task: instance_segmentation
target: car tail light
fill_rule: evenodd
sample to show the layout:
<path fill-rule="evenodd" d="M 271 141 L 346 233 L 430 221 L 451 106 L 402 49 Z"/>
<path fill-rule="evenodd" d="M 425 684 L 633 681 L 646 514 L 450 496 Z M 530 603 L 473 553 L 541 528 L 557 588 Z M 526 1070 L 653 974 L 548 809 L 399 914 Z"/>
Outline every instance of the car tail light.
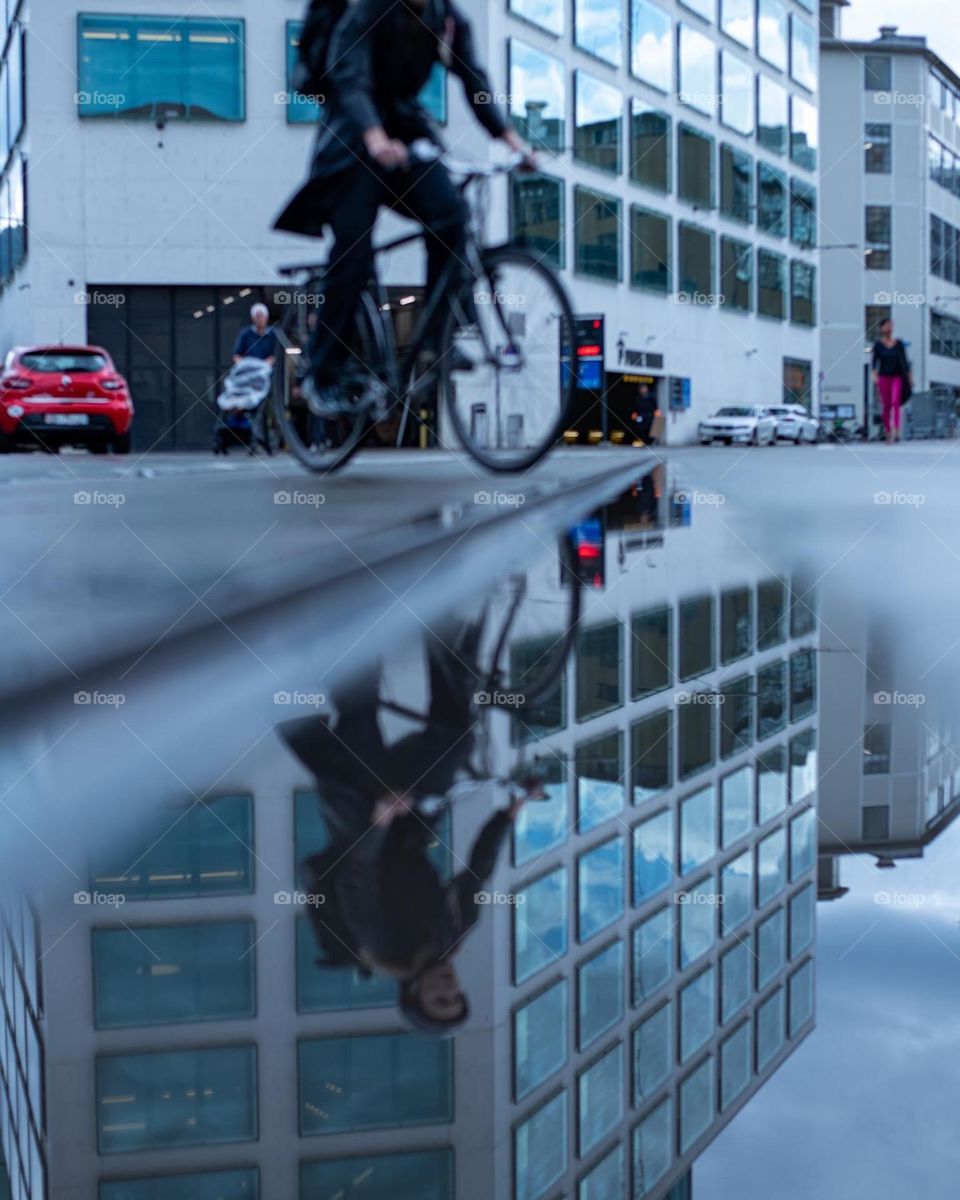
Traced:
<path fill-rule="evenodd" d="M 121 389 L 124 385 L 122 379 L 110 378 L 101 381 L 101 385 L 104 389 L 113 391 Z"/>
<path fill-rule="evenodd" d="M 0 379 L 0 388 L 8 389 L 25 390 L 29 389 L 32 385 L 30 380 L 22 377 L 14 376 L 7 376 Z"/>

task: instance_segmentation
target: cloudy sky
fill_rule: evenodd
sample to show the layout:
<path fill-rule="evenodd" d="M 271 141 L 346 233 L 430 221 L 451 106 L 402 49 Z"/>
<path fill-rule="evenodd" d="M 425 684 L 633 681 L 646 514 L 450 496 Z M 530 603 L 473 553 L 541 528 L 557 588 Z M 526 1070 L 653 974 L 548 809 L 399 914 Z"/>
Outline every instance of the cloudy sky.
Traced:
<path fill-rule="evenodd" d="M 944 0 L 853 0 L 851 7 L 844 10 L 842 20 L 843 35 L 852 40 L 869 40 L 878 36 L 878 26 L 888 24 L 898 26 L 901 34 L 926 36 L 931 49 L 955 70 L 960 71 L 960 24 L 952 13 L 947 18 L 946 13 L 953 6 L 945 4 Z"/>

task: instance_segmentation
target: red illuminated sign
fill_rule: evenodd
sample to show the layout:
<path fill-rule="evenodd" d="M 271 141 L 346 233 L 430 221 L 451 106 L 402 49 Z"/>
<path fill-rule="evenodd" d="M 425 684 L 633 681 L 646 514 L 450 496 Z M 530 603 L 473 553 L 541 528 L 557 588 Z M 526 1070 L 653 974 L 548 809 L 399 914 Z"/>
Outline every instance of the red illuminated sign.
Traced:
<path fill-rule="evenodd" d="M 577 355 L 580 357 L 598 357 L 602 356 L 602 349 L 600 345 L 596 344 L 585 344 L 577 347 Z"/>

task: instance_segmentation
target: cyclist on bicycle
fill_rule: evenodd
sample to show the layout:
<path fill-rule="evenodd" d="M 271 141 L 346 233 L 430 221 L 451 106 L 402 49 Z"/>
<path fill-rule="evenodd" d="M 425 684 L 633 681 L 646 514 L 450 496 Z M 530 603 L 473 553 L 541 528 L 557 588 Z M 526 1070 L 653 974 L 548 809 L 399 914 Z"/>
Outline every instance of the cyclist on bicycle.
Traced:
<path fill-rule="evenodd" d="M 315 150 L 310 179 L 291 200 L 275 224 L 281 230 L 320 237 L 328 225 L 335 236 L 326 273 L 323 304 L 309 351 L 312 379 L 304 380 L 304 397 L 315 416 L 334 417 L 354 410 L 344 378 L 351 326 L 371 268 L 373 228 L 381 205 L 420 222 L 426 231 L 428 288 L 437 280 L 450 256 L 463 258 L 467 210 L 442 163 L 415 161 L 408 150 L 416 139 L 438 140 L 418 97 L 438 62 L 461 80 L 468 103 L 485 130 L 534 163 L 518 134 L 510 127 L 493 98 L 487 74 L 476 59 L 470 25 L 452 0 L 359 0 L 340 19 L 331 35 L 326 73 L 331 85 Z"/>

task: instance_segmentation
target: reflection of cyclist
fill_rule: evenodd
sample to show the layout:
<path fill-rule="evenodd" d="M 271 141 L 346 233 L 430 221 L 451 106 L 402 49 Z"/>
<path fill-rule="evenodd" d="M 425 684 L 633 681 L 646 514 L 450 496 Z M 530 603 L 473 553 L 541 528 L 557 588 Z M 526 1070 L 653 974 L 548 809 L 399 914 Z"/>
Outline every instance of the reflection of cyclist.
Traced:
<path fill-rule="evenodd" d="M 342 377 L 353 319 L 371 269 L 372 230 L 381 204 L 420 222 L 427 232 L 428 287 L 436 281 L 449 257 L 464 255 L 466 206 L 441 163 L 411 161 L 407 149 L 417 138 L 437 139 L 418 97 L 438 63 L 459 77 L 476 118 L 492 137 L 503 139 L 513 150 L 524 151 L 520 137 L 508 126 L 493 99 L 487 75 L 476 59 L 470 25 L 451 0 L 359 0 L 341 19 L 331 36 L 326 74 L 331 86 L 308 183 L 296 194 L 278 220 L 276 228 L 319 237 L 328 225 L 336 237 L 326 273 L 322 314 L 310 351 L 314 386 L 306 386 L 305 395 L 311 410 L 320 416 L 334 416 L 352 409 Z"/>

